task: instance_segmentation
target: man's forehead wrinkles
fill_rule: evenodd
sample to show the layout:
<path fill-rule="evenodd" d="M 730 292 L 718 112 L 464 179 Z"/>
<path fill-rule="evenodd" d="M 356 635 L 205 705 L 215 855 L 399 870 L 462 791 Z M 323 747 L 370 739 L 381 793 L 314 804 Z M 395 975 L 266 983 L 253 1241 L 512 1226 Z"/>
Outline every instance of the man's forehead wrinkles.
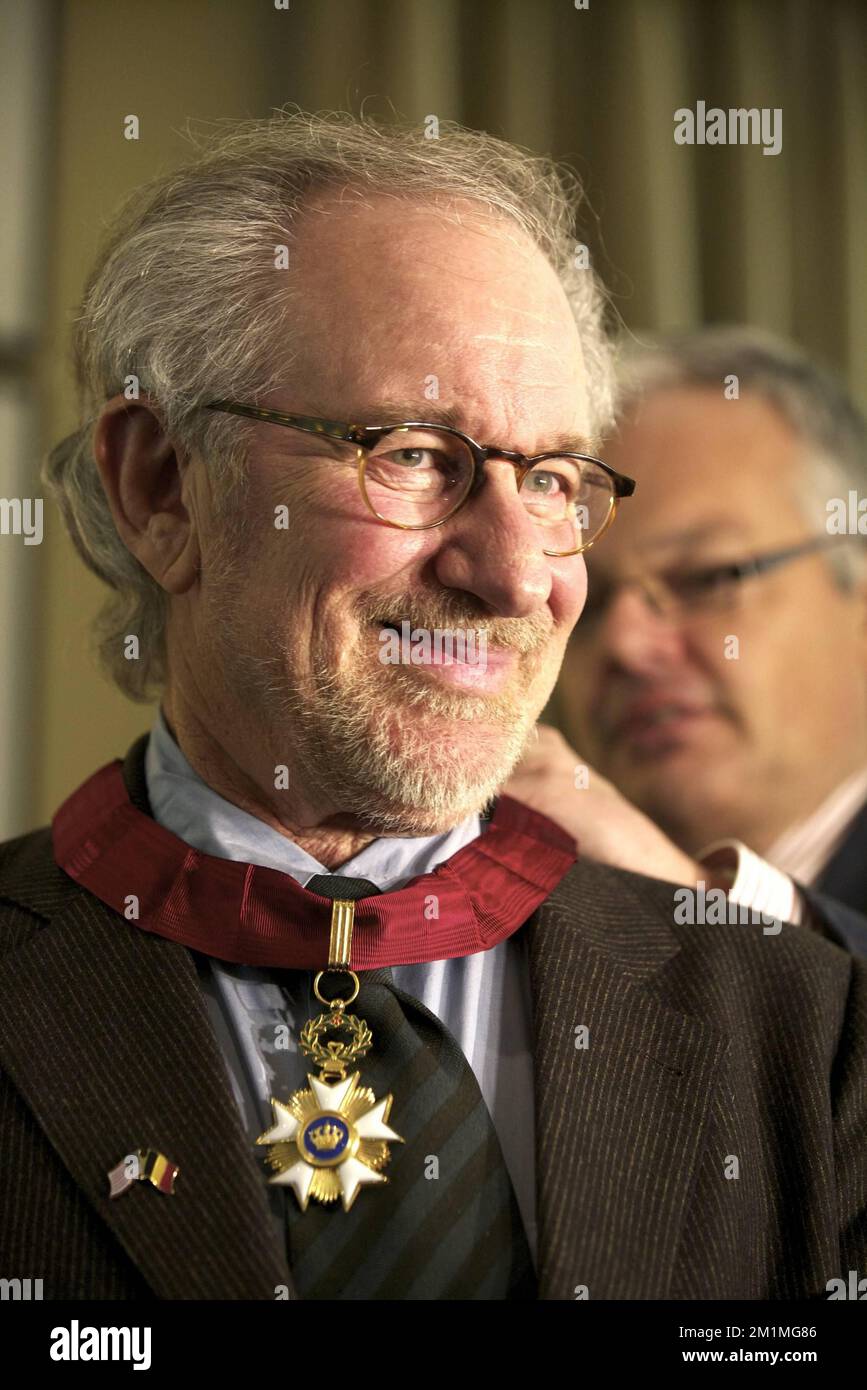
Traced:
<path fill-rule="evenodd" d="M 504 301 L 492 296 L 490 303 L 494 309 L 503 309 L 512 315 L 529 319 L 542 325 L 549 326 L 554 322 L 554 317 L 550 312 L 546 313 L 520 307 L 508 301 Z"/>
<path fill-rule="evenodd" d="M 508 333 L 478 333 L 472 335 L 472 341 L 490 341 L 512 346 L 522 346 L 551 353 L 558 358 L 561 356 L 559 345 L 534 338 L 524 338 Z"/>

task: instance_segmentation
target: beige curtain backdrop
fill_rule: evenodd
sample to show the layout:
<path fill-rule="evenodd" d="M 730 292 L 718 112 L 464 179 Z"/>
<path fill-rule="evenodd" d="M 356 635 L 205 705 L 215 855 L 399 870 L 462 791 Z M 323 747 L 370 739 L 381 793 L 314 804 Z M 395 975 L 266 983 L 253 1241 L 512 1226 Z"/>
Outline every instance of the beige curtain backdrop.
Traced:
<path fill-rule="evenodd" d="M 47 308 L 33 371 L 39 402 L 39 450 L 75 425 L 66 333 L 104 220 L 129 188 L 189 157 L 185 121 L 260 116 L 289 101 L 306 109 L 343 108 L 388 116 L 389 106 L 420 127 L 427 115 L 459 120 L 571 162 L 585 180 L 594 213 L 582 231 L 623 322 L 634 333 L 721 320 L 749 320 L 793 337 L 844 372 L 861 403 L 867 404 L 862 368 L 867 350 L 867 276 L 864 265 L 867 191 L 867 6 L 857 0 L 597 0 L 580 10 L 571 0 L 290 0 L 285 10 L 263 0 L 70 0 L 52 9 L 54 65 L 46 64 L 53 157 L 47 192 L 51 213 L 44 241 Z M 48 510 L 37 580 L 23 596 L 29 615 L 2 649 L 11 669 L 27 660 L 30 678 L 14 699 L 11 737 L 22 778 L 7 817 L 15 834 L 45 822 L 68 791 L 150 725 L 152 710 L 130 704 L 101 677 L 88 653 L 88 628 L 101 588 L 78 562 L 53 510 Z M 759 147 L 680 147 L 673 142 L 674 110 L 700 101 L 723 107 L 782 108 L 783 152 L 765 157 Z M 138 142 L 123 139 L 123 117 L 135 113 L 142 122 Z"/>

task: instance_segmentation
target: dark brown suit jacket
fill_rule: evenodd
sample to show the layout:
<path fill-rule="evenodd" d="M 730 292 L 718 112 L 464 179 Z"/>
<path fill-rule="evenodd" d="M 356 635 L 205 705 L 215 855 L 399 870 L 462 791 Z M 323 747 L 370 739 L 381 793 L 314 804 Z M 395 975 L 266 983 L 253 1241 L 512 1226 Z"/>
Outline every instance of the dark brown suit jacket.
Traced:
<path fill-rule="evenodd" d="M 574 867 L 529 922 L 534 1035 L 540 1297 L 569 1300 L 585 1285 L 591 1299 L 825 1298 L 827 1280 L 867 1269 L 867 966 L 821 936 L 792 926 L 771 937 L 758 926 L 675 926 L 672 886 L 583 861 Z M 131 925 L 73 882 L 54 864 L 48 829 L 0 846 L 0 1276 L 43 1279 L 45 1298 L 269 1299 L 292 1278 L 268 1208 L 261 1173 L 246 1139 L 189 950 Z M 138 1183 L 120 1199 L 109 1200 L 106 1172 L 133 1147 L 158 1148 L 181 1168 L 173 1198 Z M 123 766 L 133 800 L 148 811 L 143 765 L 146 736 L 133 745 Z M 578 1026 L 589 1027 L 589 1047 L 575 1048 Z"/>

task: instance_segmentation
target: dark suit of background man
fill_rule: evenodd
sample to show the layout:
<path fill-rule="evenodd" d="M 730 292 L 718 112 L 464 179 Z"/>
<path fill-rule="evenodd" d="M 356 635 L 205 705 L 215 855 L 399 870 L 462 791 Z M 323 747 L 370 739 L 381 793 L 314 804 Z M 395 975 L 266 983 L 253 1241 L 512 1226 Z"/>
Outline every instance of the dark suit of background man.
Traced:
<path fill-rule="evenodd" d="M 444 126 L 435 142 L 417 131 L 299 115 L 239 126 L 196 165 L 150 185 L 115 228 L 89 282 L 75 336 L 83 425 L 50 455 L 46 473 L 84 560 L 112 586 L 101 629 L 104 660 L 129 695 L 159 690 L 162 708 L 150 734 L 76 791 L 48 828 L 3 846 L 1 859 L 2 1269 L 43 1278 L 46 1298 L 504 1299 L 825 1297 L 828 1281 L 867 1264 L 867 975 L 842 948 L 792 927 L 678 925 L 670 885 L 593 864 L 553 822 L 497 791 L 517 763 L 551 691 L 585 596 L 584 550 L 631 484 L 592 459 L 611 412 L 611 373 L 594 276 L 573 266 L 572 206 L 555 169 L 487 136 Z M 310 995 L 314 969 L 345 960 L 347 923 L 361 991 L 350 1007 L 373 1031 L 351 1112 L 315 1101 L 310 1129 L 293 1110 L 316 1067 L 299 1050 L 299 1030 L 324 1007 Z M 379 660 L 405 619 L 413 631 L 486 632 L 487 663 Z M 326 978 L 326 998 L 352 999 L 346 969 Z"/>
<path fill-rule="evenodd" d="M 852 949 L 867 953 L 867 654 L 867 541 L 849 499 L 867 499 L 867 423 L 838 380 L 795 347 L 751 327 L 716 327 L 664 339 L 626 361 L 619 426 L 605 456 L 638 480 L 636 504 L 588 560 L 589 600 L 568 645 L 556 697 L 563 732 L 598 771 L 611 782 L 736 898 L 788 918 L 822 917 Z"/>

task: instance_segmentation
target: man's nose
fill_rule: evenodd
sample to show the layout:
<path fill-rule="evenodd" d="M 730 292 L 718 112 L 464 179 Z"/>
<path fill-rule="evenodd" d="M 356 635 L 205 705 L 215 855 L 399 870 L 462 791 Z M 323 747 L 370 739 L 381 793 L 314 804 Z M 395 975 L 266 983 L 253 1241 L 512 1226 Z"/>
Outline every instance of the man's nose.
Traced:
<path fill-rule="evenodd" d="M 511 464 L 504 460 L 488 462 L 483 483 L 457 513 L 446 521 L 441 530 L 442 542 L 433 561 L 437 578 L 444 586 L 472 591 L 501 616 L 529 616 L 548 600 L 552 584 L 550 560 L 542 551 L 546 544 L 553 548 L 545 530 L 532 519 L 517 489 L 517 477 Z M 578 555 L 572 557 L 577 569 L 584 566 Z"/>
<path fill-rule="evenodd" d="M 599 628 L 602 659 L 631 674 L 643 676 L 654 675 L 683 657 L 684 643 L 682 629 L 678 623 L 659 611 L 638 584 L 624 583 L 616 588 L 610 598 Z"/>

